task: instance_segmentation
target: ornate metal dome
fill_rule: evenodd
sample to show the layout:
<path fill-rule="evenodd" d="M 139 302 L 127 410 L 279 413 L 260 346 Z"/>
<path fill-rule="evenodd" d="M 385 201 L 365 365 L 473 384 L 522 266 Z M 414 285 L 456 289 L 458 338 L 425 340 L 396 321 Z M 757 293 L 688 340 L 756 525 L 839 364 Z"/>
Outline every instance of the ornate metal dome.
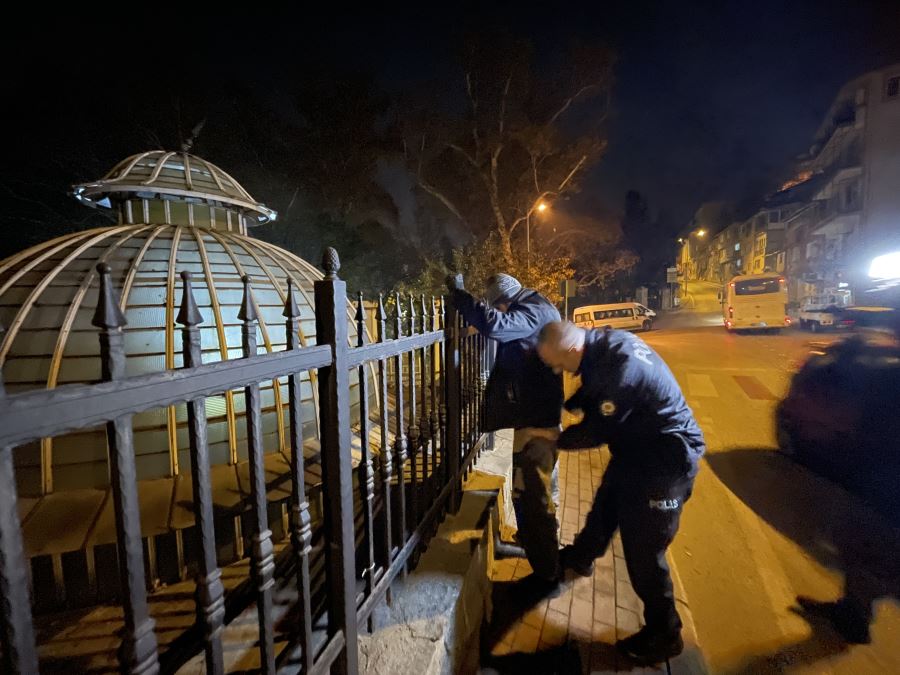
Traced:
<path fill-rule="evenodd" d="M 315 267 L 287 251 L 243 234 L 243 212 L 252 211 L 260 221 L 276 214 L 253 200 L 233 179 L 205 161 L 183 154 L 155 152 L 137 155 L 119 164 L 104 179 L 76 187 L 78 199 L 94 204 L 100 196 L 119 208 L 120 225 L 74 233 L 43 243 L 0 262 L 0 321 L 7 331 L 0 336 L 0 363 L 6 388 L 13 391 L 100 380 L 99 337 L 91 322 L 98 291 L 95 267 L 100 262 L 108 263 L 127 323 L 125 330 L 128 376 L 182 367 L 180 336 L 175 320 L 181 298 L 180 271 L 193 272 L 195 296 L 204 319 L 201 330 L 204 363 L 242 357 L 240 322 L 237 317 L 242 295 L 242 275 L 249 275 L 259 316 L 260 352 L 282 351 L 286 346 L 283 311 L 288 279 L 295 285 L 301 313 L 300 331 L 301 345 L 316 342 L 312 282 L 323 277 Z M 51 439 L 15 450 L 20 495 L 36 495 L 82 488 L 105 488 L 108 484 L 107 447 L 103 429 Z M 174 476 L 190 469 L 186 410 L 184 405 L 139 414 L 133 419 L 138 476 L 142 480 Z M 207 399 L 211 462 L 236 465 L 246 457 L 246 427 L 238 419 L 243 416 L 243 393 Z M 285 428 L 287 381 L 262 385 L 264 447 L 267 453 L 289 452 L 289 436 Z M 303 410 L 309 438 L 317 434 L 316 388 L 307 373 L 303 388 Z M 348 306 L 351 340 L 356 340 L 355 322 Z M 184 207 L 191 204 L 204 203 L 195 212 Z M 164 222 L 154 222 L 153 214 L 164 214 Z M 206 208 L 207 219 L 195 217 Z"/>
<path fill-rule="evenodd" d="M 225 171 L 202 159 L 184 152 L 151 151 L 134 155 L 120 162 L 102 179 L 74 187 L 74 196 L 81 202 L 91 206 L 112 207 L 112 197 L 124 193 L 147 199 L 174 199 L 186 202 L 195 201 L 210 204 L 227 205 L 240 211 L 244 216 L 253 218 L 258 225 L 275 220 L 276 212 L 255 201 L 243 187 Z"/>

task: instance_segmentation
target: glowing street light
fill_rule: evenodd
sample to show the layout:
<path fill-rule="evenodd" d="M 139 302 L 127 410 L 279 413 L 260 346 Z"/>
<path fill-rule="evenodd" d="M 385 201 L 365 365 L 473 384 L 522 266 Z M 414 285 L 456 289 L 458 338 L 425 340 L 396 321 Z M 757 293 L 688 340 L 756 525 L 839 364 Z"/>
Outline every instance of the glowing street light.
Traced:
<path fill-rule="evenodd" d="M 703 237 L 705 236 L 706 232 L 706 230 L 705 229 L 701 229 L 697 231 L 697 236 L 702 238 Z"/>
<path fill-rule="evenodd" d="M 526 253 L 527 257 L 526 266 L 530 269 L 530 255 L 531 251 L 530 242 L 530 223 L 531 211 L 526 212 Z M 544 213 L 548 208 L 548 203 L 541 201 L 536 204 L 533 210 L 535 209 L 540 213 Z"/>

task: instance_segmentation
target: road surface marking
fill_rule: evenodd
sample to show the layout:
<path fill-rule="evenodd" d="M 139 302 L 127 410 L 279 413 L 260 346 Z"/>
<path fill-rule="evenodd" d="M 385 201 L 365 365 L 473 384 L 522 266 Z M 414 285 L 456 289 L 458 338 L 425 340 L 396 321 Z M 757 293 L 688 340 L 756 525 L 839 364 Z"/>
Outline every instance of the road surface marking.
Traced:
<path fill-rule="evenodd" d="M 712 379 L 709 375 L 702 374 L 688 373 L 687 378 L 688 389 L 690 397 L 709 397 L 714 398 L 718 397 L 718 392 L 713 384 Z"/>
<path fill-rule="evenodd" d="M 749 398 L 756 400 L 779 400 L 774 394 L 754 376 L 734 375 L 733 378 Z"/>

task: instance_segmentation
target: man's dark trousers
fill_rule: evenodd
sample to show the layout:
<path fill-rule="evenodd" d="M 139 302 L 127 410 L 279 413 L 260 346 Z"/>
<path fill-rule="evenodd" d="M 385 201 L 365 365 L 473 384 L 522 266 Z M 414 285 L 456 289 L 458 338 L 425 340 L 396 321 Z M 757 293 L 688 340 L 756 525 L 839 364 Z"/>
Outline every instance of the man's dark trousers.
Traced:
<path fill-rule="evenodd" d="M 691 494 L 695 473 L 674 477 L 649 476 L 629 468 L 613 457 L 604 475 L 585 525 L 575 539 L 573 552 L 578 561 L 590 562 L 605 553 L 617 528 L 620 533 L 627 569 L 633 588 L 644 605 L 644 617 L 648 630 L 666 635 L 677 634 L 683 625 L 675 607 L 673 587 L 665 554 L 677 531 L 683 506 Z"/>

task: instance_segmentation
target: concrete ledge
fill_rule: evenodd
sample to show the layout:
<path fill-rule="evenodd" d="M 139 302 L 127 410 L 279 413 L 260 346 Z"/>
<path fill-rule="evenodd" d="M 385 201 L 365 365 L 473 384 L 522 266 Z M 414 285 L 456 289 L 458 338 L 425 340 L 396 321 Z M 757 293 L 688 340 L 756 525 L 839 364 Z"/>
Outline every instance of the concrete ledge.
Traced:
<path fill-rule="evenodd" d="M 490 607 L 494 533 L 500 520 L 498 508 L 504 483 L 504 478 L 481 470 L 481 459 L 465 485 L 459 513 L 448 515 L 420 558 L 414 571 L 394 584 L 392 605 L 378 607 L 374 613 L 376 630 L 370 635 L 361 635 L 359 642 L 360 671 L 377 675 L 412 673 L 416 675 L 444 675 L 476 672 L 479 664 L 479 642 L 482 623 Z"/>

